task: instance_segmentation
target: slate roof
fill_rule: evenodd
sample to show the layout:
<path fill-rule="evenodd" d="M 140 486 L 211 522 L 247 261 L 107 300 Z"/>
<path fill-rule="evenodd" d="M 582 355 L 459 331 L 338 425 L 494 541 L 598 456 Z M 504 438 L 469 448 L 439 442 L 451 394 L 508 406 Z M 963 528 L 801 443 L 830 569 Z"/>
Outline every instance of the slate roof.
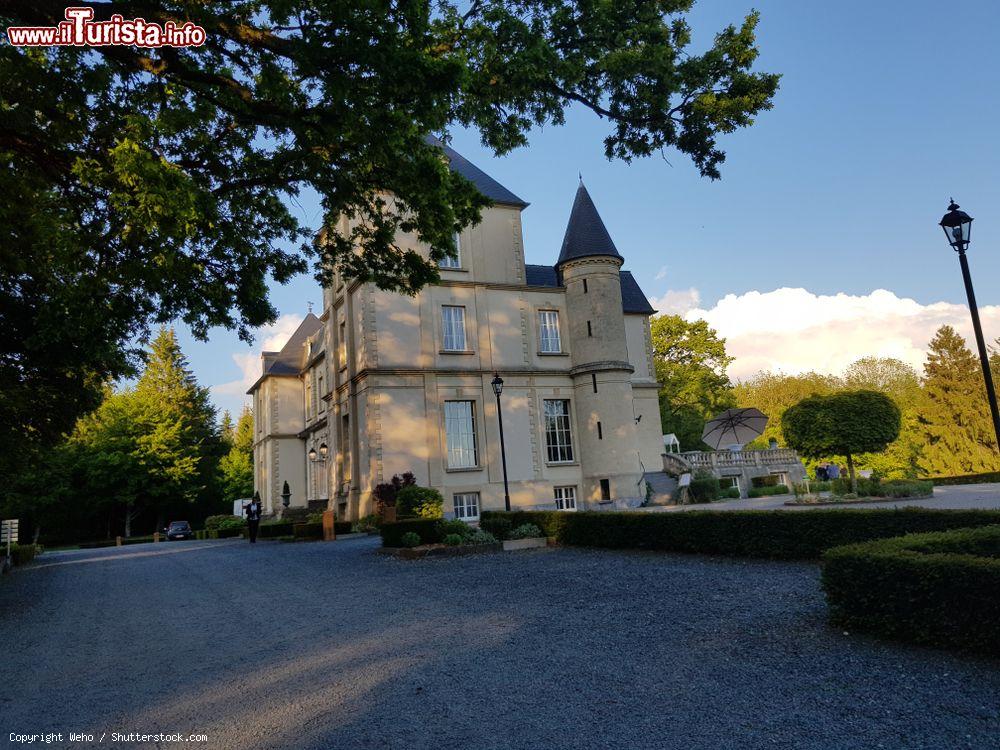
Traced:
<path fill-rule="evenodd" d="M 426 141 L 443 149 L 448 159 L 451 169 L 458 173 L 471 182 L 486 197 L 498 204 L 510 205 L 521 208 L 527 207 L 529 204 L 521 199 L 449 146 L 433 136 L 428 136 Z"/>
<path fill-rule="evenodd" d="M 639 286 L 632 273 L 628 271 L 621 271 L 620 276 L 623 312 L 627 314 L 638 314 L 651 315 L 656 312 Z M 542 265 L 526 264 L 526 284 L 530 286 L 553 287 L 562 287 L 556 267 Z"/>
<path fill-rule="evenodd" d="M 322 322 L 312 313 L 308 313 L 304 319 L 279 352 L 266 352 L 262 353 L 263 365 L 263 371 L 261 376 L 247 392 L 251 393 L 264 378 L 271 375 L 298 375 L 305 366 L 307 361 L 305 343 L 322 329 Z"/>
<path fill-rule="evenodd" d="M 617 250 L 587 190 L 581 181 L 577 191 L 558 260 L 556 265 L 575 258 L 598 256 L 622 257 Z"/>

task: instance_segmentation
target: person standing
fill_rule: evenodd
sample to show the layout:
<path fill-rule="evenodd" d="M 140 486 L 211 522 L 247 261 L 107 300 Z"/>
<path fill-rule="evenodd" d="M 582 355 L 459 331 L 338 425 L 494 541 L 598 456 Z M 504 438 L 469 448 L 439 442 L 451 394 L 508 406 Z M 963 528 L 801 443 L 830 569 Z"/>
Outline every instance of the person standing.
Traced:
<path fill-rule="evenodd" d="M 256 542 L 262 512 L 259 492 L 255 492 L 253 498 L 250 503 L 243 508 L 247 520 L 250 544 Z"/>

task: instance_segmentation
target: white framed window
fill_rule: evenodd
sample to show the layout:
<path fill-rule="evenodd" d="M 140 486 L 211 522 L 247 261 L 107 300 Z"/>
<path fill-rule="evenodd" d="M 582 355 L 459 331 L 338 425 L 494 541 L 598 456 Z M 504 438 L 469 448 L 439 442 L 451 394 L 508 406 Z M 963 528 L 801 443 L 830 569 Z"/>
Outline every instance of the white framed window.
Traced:
<path fill-rule="evenodd" d="M 560 487 L 554 487 L 554 497 L 557 510 L 564 511 L 574 511 L 577 509 L 576 498 L 576 486 L 562 486 Z"/>
<path fill-rule="evenodd" d="M 466 351 L 465 308 L 460 306 L 447 306 L 442 306 L 443 340 L 443 348 L 448 351 Z"/>
<path fill-rule="evenodd" d="M 539 334 L 539 350 L 543 353 L 558 353 L 562 352 L 559 324 L 559 316 L 557 311 L 553 310 L 542 310 L 538 312 Z"/>
<path fill-rule="evenodd" d="M 569 409 L 569 400 L 543 400 L 547 457 L 548 463 L 569 462 L 573 461 L 573 455 Z"/>
<path fill-rule="evenodd" d="M 454 241 L 456 250 L 454 257 L 447 256 L 440 259 L 438 264 L 441 269 L 461 269 L 461 253 L 460 236 L 457 232 L 454 237 Z"/>
<path fill-rule="evenodd" d="M 453 505 L 455 518 L 467 521 L 479 519 L 479 493 L 472 493 L 458 493 L 453 495 Z"/>
<path fill-rule="evenodd" d="M 447 454 L 447 464 L 449 469 L 466 468 L 472 468 L 478 466 L 474 406 L 474 401 L 446 401 L 444 405 Z"/>

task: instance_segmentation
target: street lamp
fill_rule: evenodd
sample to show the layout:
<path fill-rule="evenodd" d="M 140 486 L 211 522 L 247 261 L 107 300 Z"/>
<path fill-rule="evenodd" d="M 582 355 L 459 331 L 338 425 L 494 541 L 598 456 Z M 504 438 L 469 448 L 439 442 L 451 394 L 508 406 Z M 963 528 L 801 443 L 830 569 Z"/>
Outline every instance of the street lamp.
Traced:
<path fill-rule="evenodd" d="M 315 462 L 318 460 L 322 462 L 326 461 L 328 453 L 328 448 L 325 442 L 320 445 L 318 455 L 315 447 L 310 448 L 307 455 L 311 462 Z"/>
<path fill-rule="evenodd" d="M 966 255 L 966 250 L 970 242 L 972 218 L 966 212 L 959 210 L 959 206 L 952 199 L 948 207 L 948 211 L 941 220 L 940 224 L 951 247 L 958 253 L 980 359 L 997 442 L 998 450 L 1000 450 L 1000 416 L 987 351 L 983 337 L 978 309 L 972 284 L 969 266 Z"/>
<path fill-rule="evenodd" d="M 290 504 L 291 493 L 287 479 L 283 484 L 283 490 L 281 495 L 282 501 L 284 508 L 288 508 Z"/>
<path fill-rule="evenodd" d="M 495 371 L 495 378 L 490 382 L 496 397 L 499 429 L 502 464 L 505 496 L 505 508 L 508 513 L 511 509 L 509 493 L 504 436 L 500 398 L 504 381 Z"/>

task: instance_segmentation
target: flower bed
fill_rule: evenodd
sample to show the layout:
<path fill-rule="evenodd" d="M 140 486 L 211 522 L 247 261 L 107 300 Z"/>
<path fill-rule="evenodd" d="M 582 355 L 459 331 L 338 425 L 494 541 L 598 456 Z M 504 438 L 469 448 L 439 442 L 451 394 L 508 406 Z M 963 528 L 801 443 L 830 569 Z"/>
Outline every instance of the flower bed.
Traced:
<path fill-rule="evenodd" d="M 905 536 L 834 548 L 823 554 L 822 583 L 829 603 L 831 620 L 839 626 L 919 643 L 1000 655 L 1000 525 Z"/>

